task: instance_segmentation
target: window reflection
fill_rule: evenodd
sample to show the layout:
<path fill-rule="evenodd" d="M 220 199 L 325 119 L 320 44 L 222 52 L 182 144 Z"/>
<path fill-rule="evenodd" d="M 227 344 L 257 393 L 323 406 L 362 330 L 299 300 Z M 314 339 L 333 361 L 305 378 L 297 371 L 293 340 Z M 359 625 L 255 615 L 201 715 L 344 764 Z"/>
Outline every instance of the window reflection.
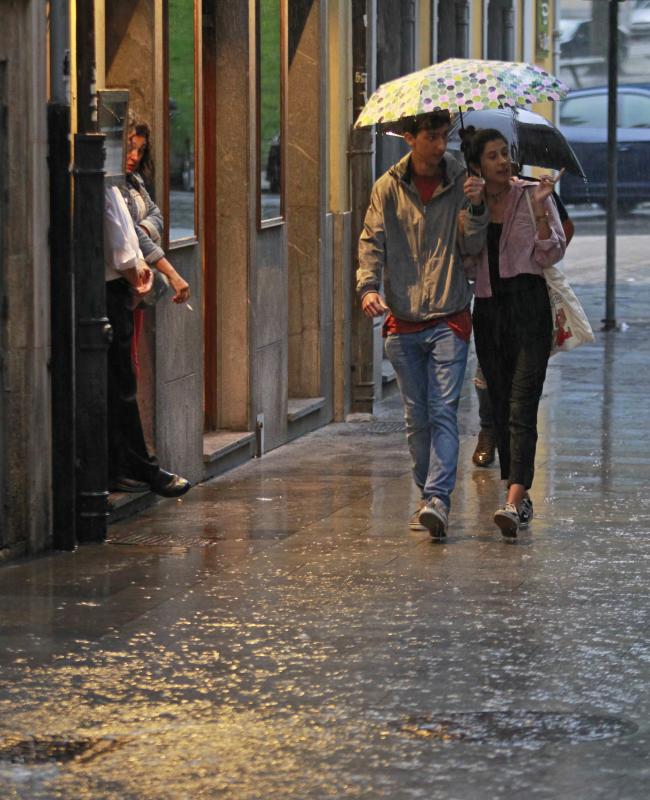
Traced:
<path fill-rule="evenodd" d="M 170 240 L 194 236 L 196 228 L 195 221 L 195 23 L 194 0 L 169 0 L 169 40 L 168 44 L 169 94 L 169 184 L 170 188 L 169 205 L 169 216 Z"/>
<path fill-rule="evenodd" d="M 281 0 L 258 0 L 258 93 L 259 145 L 258 162 L 260 166 L 259 184 L 260 216 L 262 222 L 282 217 L 281 189 L 282 185 L 281 153 L 282 83 Z"/>

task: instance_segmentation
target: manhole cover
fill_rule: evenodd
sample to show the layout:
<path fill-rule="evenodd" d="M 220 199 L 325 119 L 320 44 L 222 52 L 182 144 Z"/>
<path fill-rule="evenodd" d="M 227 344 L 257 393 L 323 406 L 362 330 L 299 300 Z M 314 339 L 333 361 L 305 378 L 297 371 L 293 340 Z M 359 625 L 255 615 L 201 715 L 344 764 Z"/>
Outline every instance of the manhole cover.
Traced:
<path fill-rule="evenodd" d="M 459 741 L 520 745 L 530 745 L 554 742 L 582 742 L 621 737 L 636 732 L 637 727 L 634 723 L 610 716 L 569 714 L 556 712 L 530 711 L 506 711 L 502 712 L 481 712 L 412 717 L 397 726 L 399 730 L 419 737 L 448 742 Z"/>
<path fill-rule="evenodd" d="M 397 421 L 388 421 L 384 422 L 362 423 L 351 423 L 344 428 L 338 431 L 338 435 L 364 435 L 368 434 L 383 435 L 398 433 L 402 433 L 406 431 L 406 423 Z"/>
<path fill-rule="evenodd" d="M 65 763 L 75 759 L 86 761 L 121 746 L 122 742 L 108 738 L 63 737 L 47 736 L 2 736 L 0 740 L 0 763 L 8 763 L 33 765 L 49 763 Z"/>

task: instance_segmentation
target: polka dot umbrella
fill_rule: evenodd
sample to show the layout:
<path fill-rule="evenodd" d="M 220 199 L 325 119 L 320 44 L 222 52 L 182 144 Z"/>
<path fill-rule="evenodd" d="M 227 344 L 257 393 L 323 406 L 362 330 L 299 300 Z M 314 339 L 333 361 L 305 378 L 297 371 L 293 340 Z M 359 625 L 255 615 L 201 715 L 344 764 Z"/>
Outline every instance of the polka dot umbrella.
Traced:
<path fill-rule="evenodd" d="M 526 106 L 537 102 L 558 101 L 566 97 L 569 90 L 561 81 L 540 67 L 526 63 L 452 58 L 381 85 L 373 94 L 355 122 L 355 128 L 377 125 L 386 130 L 399 130 L 401 120 L 438 110 L 447 110 L 451 112 Z"/>

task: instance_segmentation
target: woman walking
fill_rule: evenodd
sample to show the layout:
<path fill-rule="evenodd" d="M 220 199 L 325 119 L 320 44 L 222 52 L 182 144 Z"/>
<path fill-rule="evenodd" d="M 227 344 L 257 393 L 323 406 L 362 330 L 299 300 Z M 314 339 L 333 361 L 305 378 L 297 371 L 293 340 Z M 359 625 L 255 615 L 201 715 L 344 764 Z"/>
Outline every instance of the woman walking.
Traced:
<path fill-rule="evenodd" d="M 513 178 L 509 145 L 498 130 L 484 129 L 465 138 L 464 151 L 470 171 L 484 179 L 489 218 L 486 246 L 480 256 L 467 258 L 468 271 L 475 279 L 475 298 L 473 320 L 477 356 L 486 378 L 493 414 L 502 477 L 507 483 L 506 502 L 494 513 L 494 521 L 505 537 L 516 538 L 519 528 L 528 525 L 533 515 L 533 505 L 529 493 L 533 480 L 537 435 L 537 414 L 552 343 L 551 311 L 543 269 L 562 260 L 566 246 L 565 237 L 557 210 L 551 197 L 555 181 L 551 176 L 543 176 L 538 183 Z"/>

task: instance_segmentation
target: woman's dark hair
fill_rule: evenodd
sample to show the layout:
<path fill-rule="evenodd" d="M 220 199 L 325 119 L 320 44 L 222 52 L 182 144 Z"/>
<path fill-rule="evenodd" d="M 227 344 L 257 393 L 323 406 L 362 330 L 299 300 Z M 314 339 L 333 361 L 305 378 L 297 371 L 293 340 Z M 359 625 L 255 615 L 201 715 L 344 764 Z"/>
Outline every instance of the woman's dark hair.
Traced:
<path fill-rule="evenodd" d="M 128 119 L 128 136 L 136 135 L 142 137 L 146 140 L 146 145 L 139 164 L 138 170 L 147 186 L 153 185 L 154 179 L 154 164 L 151 152 L 151 128 L 147 122 L 137 118 L 133 112 L 129 110 Z"/>
<path fill-rule="evenodd" d="M 509 145 L 503 133 L 497 129 L 475 129 L 473 125 L 460 130 L 461 148 L 468 166 L 480 166 L 480 160 L 487 143 L 499 139 L 503 141 L 506 145 Z"/>

